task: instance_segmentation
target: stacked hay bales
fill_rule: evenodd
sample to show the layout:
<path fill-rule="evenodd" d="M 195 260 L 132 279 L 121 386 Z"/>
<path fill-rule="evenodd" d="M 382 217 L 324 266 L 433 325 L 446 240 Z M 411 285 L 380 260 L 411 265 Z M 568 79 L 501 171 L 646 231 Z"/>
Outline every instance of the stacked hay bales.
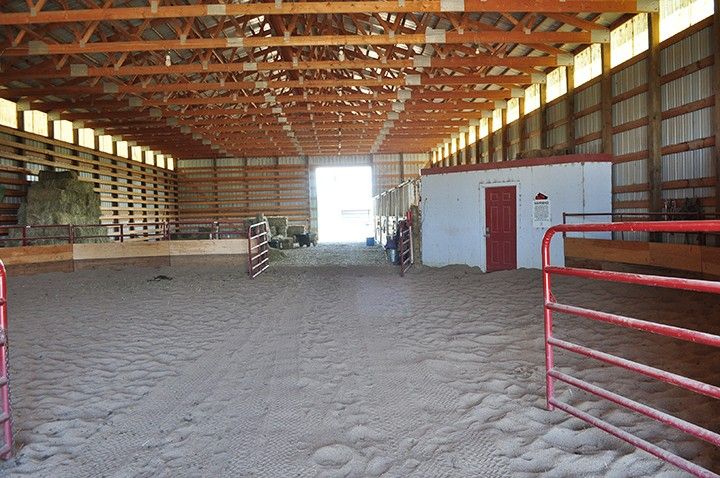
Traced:
<path fill-rule="evenodd" d="M 276 216 L 272 217 L 268 217 L 267 219 L 271 234 L 272 237 L 280 236 L 284 237 L 288 236 L 288 218 L 284 216 Z"/>
<path fill-rule="evenodd" d="M 287 227 L 287 232 L 288 236 L 293 237 L 296 235 L 303 234 L 307 233 L 306 227 L 303 225 L 292 225 Z"/>
<path fill-rule="evenodd" d="M 81 238 L 75 242 L 108 242 L 106 227 L 93 225 L 100 223 L 101 211 L 100 195 L 94 191 L 93 184 L 79 180 L 77 174 L 72 171 L 57 172 L 53 171 L 40 171 L 38 182 L 32 184 L 27 193 L 25 201 L 18 210 L 18 226 L 79 224 L 92 226 L 74 228 L 75 235 Z M 54 244 L 68 242 L 62 239 L 35 239 L 52 236 L 65 235 L 66 231 L 56 228 L 37 228 L 33 227 L 26 230 L 27 238 L 33 238 L 32 245 Z M 21 230 L 13 229 L 10 233 L 10 237 L 21 238 Z M 101 236 L 83 239 L 82 236 Z"/>
<path fill-rule="evenodd" d="M 412 205 L 410 208 L 412 220 L 411 226 L 412 230 L 413 257 L 416 264 L 420 264 L 422 261 L 422 256 L 421 252 L 422 248 L 422 244 L 421 223 L 422 225 L 421 211 L 420 207 L 416 205 Z"/>

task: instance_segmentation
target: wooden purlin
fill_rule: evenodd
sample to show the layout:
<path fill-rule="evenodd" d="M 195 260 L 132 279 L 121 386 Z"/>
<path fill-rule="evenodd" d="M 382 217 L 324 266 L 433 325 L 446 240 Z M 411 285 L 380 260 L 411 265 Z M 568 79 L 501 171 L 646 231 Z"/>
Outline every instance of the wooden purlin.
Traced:
<path fill-rule="evenodd" d="M 425 68 L 476 68 L 486 66 L 501 66 L 513 68 L 551 67 L 565 65 L 571 60 L 570 55 L 551 55 L 538 57 L 473 55 L 473 56 L 444 58 L 418 56 L 409 59 L 334 61 L 321 60 L 290 62 L 283 61 L 271 62 L 215 63 L 205 65 L 199 64 L 182 64 L 139 66 L 128 65 L 119 67 L 95 67 L 78 64 L 74 69 L 69 65 L 60 69 L 31 69 L 27 71 L 4 72 L 0 73 L 0 81 L 64 78 L 135 76 L 174 75 L 221 73 L 292 70 L 302 71 L 309 70 L 361 70 L 365 69 L 398 70 Z"/>

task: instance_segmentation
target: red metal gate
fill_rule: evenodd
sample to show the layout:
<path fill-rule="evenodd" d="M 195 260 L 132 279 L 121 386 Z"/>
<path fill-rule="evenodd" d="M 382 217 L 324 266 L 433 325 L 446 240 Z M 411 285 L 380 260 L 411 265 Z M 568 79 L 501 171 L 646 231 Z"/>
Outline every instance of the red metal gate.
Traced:
<path fill-rule="evenodd" d="M 549 410 L 558 408 L 587 422 L 696 476 L 703 477 L 718 477 L 715 473 L 574 407 L 555 398 L 554 387 L 556 379 L 687 433 L 714 445 L 720 448 L 720 434 L 691 423 L 556 370 L 554 360 L 554 347 L 626 369 L 716 399 L 720 399 L 720 388 L 703 382 L 566 341 L 553 336 L 553 313 L 557 312 L 710 346 L 720 347 L 720 336 L 560 303 L 556 301 L 551 288 L 551 275 L 560 275 L 620 283 L 720 294 L 720 282 L 713 281 L 554 266 L 550 264 L 550 243 L 555 233 L 583 232 L 720 232 L 720 221 L 635 222 L 602 224 L 559 225 L 549 229 L 545 235 L 542 244 L 547 406 Z"/>
<path fill-rule="evenodd" d="M 6 460 L 13 456 L 13 437 L 11 411 L 8 360 L 8 325 L 7 302 L 7 276 L 5 267 L 2 261 L 0 261 L 0 408 L 0 422 L 2 425 L 3 443 L 0 449 L 0 459 Z"/>
<path fill-rule="evenodd" d="M 412 228 L 408 222 L 409 221 L 400 221 L 398 224 L 399 231 L 398 248 L 400 271 L 400 275 L 404 276 L 405 272 L 413 265 Z"/>
<path fill-rule="evenodd" d="M 269 242 L 268 223 L 265 221 L 248 226 L 248 273 L 253 279 L 269 267 Z"/>

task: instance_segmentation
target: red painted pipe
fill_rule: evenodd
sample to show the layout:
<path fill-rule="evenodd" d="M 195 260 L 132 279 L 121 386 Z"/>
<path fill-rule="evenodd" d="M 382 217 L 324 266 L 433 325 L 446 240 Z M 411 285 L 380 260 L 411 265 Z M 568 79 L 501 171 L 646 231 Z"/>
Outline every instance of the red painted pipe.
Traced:
<path fill-rule="evenodd" d="M 12 421 L 9 384 L 8 357 L 8 350 L 9 346 L 8 333 L 7 292 L 7 276 L 5 266 L 0 259 L 0 333 L 2 336 L 2 342 L 0 345 L 0 377 L 4 383 L 0 387 L 0 406 L 2 406 L 2 429 L 4 440 L 3 446 L 0 450 L 0 459 L 6 460 L 12 457 L 13 453 L 13 438 Z"/>
<path fill-rule="evenodd" d="M 554 346 L 636 372 L 713 398 L 720 399 L 720 387 L 712 385 L 559 339 L 553 337 L 553 312 L 565 313 L 589 319 L 720 348 L 720 336 L 698 331 L 656 323 L 555 302 L 551 287 L 551 278 L 553 274 L 589 279 L 709 293 L 720 294 L 720 282 L 712 281 L 552 266 L 550 259 L 550 247 L 553 236 L 557 233 L 580 232 L 650 232 L 715 233 L 720 232 L 720 220 L 705 221 L 671 221 L 624 222 L 600 224 L 564 224 L 551 227 L 543 237 L 541 250 L 543 283 L 547 409 L 558 408 L 585 421 L 698 477 L 719 477 L 715 473 L 567 404 L 554 399 L 554 380 L 559 380 L 676 428 L 720 447 L 720 435 L 714 432 L 598 387 L 554 369 Z M 563 214 L 565 220 L 570 214 Z"/>

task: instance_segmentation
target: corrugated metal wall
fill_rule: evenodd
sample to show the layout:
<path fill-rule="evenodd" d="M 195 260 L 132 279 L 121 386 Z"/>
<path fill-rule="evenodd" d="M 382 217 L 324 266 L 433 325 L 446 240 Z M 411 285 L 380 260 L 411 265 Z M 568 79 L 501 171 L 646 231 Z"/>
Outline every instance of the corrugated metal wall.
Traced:
<path fill-rule="evenodd" d="M 577 89 L 575 93 L 575 126 L 576 148 L 576 153 L 592 154 L 602 152 L 602 141 L 600 135 L 602 124 L 602 114 L 600 110 L 601 94 L 601 86 L 599 80 L 594 80 Z"/>

